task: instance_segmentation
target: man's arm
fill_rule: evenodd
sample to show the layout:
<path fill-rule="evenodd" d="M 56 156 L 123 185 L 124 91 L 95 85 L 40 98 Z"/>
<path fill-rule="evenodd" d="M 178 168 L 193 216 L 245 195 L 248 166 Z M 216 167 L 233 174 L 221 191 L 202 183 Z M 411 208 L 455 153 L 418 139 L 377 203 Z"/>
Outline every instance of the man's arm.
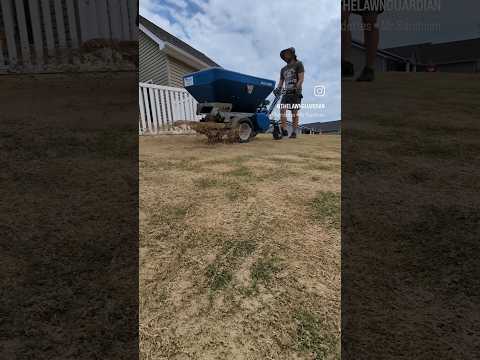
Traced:
<path fill-rule="evenodd" d="M 279 80 L 277 88 L 278 88 L 282 89 L 284 84 L 284 80 L 281 76 L 280 79 L 281 80 Z"/>
<path fill-rule="evenodd" d="M 302 89 L 303 84 L 304 80 L 304 72 L 302 72 L 298 74 L 298 80 L 296 86 L 297 89 Z"/>
<path fill-rule="evenodd" d="M 275 88 L 273 92 L 275 96 L 279 96 L 281 93 L 283 87 L 284 81 L 283 77 L 281 76 L 277 87 Z"/>

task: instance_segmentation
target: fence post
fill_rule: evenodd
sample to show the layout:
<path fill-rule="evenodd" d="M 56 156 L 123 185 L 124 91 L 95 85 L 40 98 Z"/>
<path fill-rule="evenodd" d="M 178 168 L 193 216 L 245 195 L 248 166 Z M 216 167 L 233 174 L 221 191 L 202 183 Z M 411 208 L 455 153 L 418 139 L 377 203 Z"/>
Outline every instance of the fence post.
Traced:
<path fill-rule="evenodd" d="M 66 35 L 64 21 L 63 10 L 63 6 L 61 0 L 55 0 L 54 7 L 55 11 L 56 27 L 58 40 L 60 48 L 65 48 L 66 46 Z"/>
<path fill-rule="evenodd" d="M 40 17 L 40 10 L 38 0 L 29 0 L 29 4 L 31 17 L 33 37 L 35 52 L 35 62 L 38 68 L 42 65 L 44 60 L 43 43 L 41 28 Z"/>
<path fill-rule="evenodd" d="M 28 36 L 26 18 L 25 13 L 24 4 L 23 0 L 16 0 L 15 3 L 16 7 L 17 19 L 17 23 L 18 27 L 21 46 L 22 60 L 22 64 L 27 67 L 30 67 L 31 63 L 31 57 L 30 46 Z"/>
<path fill-rule="evenodd" d="M 145 119 L 145 107 L 143 99 L 142 89 L 143 88 L 139 87 L 139 93 L 138 97 L 140 106 L 140 118 L 141 122 L 142 134 L 146 132 L 147 131 Z"/>
<path fill-rule="evenodd" d="M 46 42 L 47 46 L 47 52 L 49 57 L 53 57 L 55 54 L 55 48 L 52 23 L 49 0 L 42 0 L 41 5 L 42 5 L 43 23 L 45 31 Z"/>
<path fill-rule="evenodd" d="M 199 120 L 195 113 L 194 108 L 196 108 L 196 102 L 192 96 L 183 88 L 176 88 L 143 83 L 139 83 L 139 103 L 140 113 L 139 124 L 140 134 L 154 134 L 171 131 L 181 133 L 188 133 L 188 127 L 179 129 L 173 125 L 176 120 L 184 120 L 197 121 Z"/>
<path fill-rule="evenodd" d="M 58 65 L 69 65 L 72 59 L 69 53 L 62 52 L 58 49 L 78 50 L 81 43 L 96 38 L 121 40 L 135 40 L 137 36 L 137 29 L 136 22 L 138 13 L 136 0 L 0 0 L 0 73 L 11 71 L 22 70 L 39 72 L 46 70 L 68 71 L 69 67 L 63 67 Z M 74 64 L 78 64 L 80 58 L 73 56 Z M 110 59 L 104 58 L 108 63 Z"/>
<path fill-rule="evenodd" d="M 122 38 L 122 30 L 121 11 L 120 7 L 118 3 L 118 0 L 108 0 L 110 20 L 111 25 L 112 39 L 118 40 Z"/>
<path fill-rule="evenodd" d="M 138 9 L 138 0 L 136 1 L 130 0 L 132 1 L 129 1 L 130 24 L 131 32 L 130 37 L 131 35 L 131 40 L 137 40 L 137 24 L 136 24 L 138 13 L 137 15 Z"/>
<path fill-rule="evenodd" d="M 98 29 L 96 2 L 89 0 L 78 0 L 79 17 L 81 42 L 83 43 L 89 40 L 93 39 L 97 37 Z"/>
<path fill-rule="evenodd" d="M 5 31 L 5 34 L 7 45 L 9 64 L 11 68 L 17 65 L 18 59 L 16 44 L 15 39 L 15 29 L 13 19 L 12 0 L 1 0 L 1 4 L 2 8 Z"/>
<path fill-rule="evenodd" d="M 79 44 L 77 29 L 76 21 L 77 15 L 75 9 L 75 5 L 74 0 L 66 0 L 67 10 L 68 19 L 69 27 L 69 31 L 71 39 L 71 44 L 73 48 L 78 48 Z"/>
<path fill-rule="evenodd" d="M 127 1 L 129 0 L 120 0 L 120 4 L 122 20 L 122 39 L 126 40 L 130 38 L 129 17 L 129 11 Z"/>
<path fill-rule="evenodd" d="M 5 61 L 3 53 L 3 38 L 0 38 L 0 69 L 4 67 L 5 65 Z"/>
<path fill-rule="evenodd" d="M 104 0 L 102 1 L 98 1 L 97 4 L 98 17 L 97 17 L 99 25 L 99 32 L 100 36 L 106 39 L 110 39 L 111 38 L 110 29 L 110 20 L 108 14 L 108 9 L 107 2 L 108 1 Z"/>

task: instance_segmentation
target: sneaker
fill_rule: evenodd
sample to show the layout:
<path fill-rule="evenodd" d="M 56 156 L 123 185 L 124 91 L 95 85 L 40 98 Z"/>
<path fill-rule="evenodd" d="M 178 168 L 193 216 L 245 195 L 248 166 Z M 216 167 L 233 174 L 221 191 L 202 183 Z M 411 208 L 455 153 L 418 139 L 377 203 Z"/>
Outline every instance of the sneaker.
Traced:
<path fill-rule="evenodd" d="M 341 67 L 342 77 L 349 78 L 353 77 L 354 75 L 354 64 L 348 61 L 342 60 Z"/>
<path fill-rule="evenodd" d="M 289 138 L 294 139 L 297 137 L 296 132 L 292 132 L 292 133 L 289 137 Z"/>
<path fill-rule="evenodd" d="M 282 129 L 282 134 L 284 137 L 288 137 L 288 130 L 287 130 L 283 128 Z"/>
<path fill-rule="evenodd" d="M 365 67 L 360 75 L 356 80 L 356 81 L 363 82 L 370 82 L 374 81 L 375 77 L 375 73 L 373 69 L 368 67 Z"/>

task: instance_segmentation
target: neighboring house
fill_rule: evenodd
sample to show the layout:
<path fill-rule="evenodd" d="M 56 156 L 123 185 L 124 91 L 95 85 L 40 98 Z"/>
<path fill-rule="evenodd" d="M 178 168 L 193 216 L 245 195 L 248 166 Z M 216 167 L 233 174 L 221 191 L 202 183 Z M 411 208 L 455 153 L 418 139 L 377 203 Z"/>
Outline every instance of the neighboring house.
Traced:
<path fill-rule="evenodd" d="M 341 134 L 341 121 L 331 121 L 327 122 L 319 122 L 307 124 L 302 125 L 302 133 L 307 134 Z"/>
<path fill-rule="evenodd" d="M 443 72 L 470 73 L 480 73 L 480 38 L 471 39 L 451 42 L 437 43 L 424 43 L 398 47 L 390 48 L 386 50 L 399 56 L 411 59 L 412 63 L 416 65 L 416 71 L 426 71 L 427 66 L 434 64 L 438 71 Z"/>
<path fill-rule="evenodd" d="M 411 71 L 410 64 L 409 60 L 406 58 L 387 50 L 378 50 L 376 59 L 375 68 L 376 71 L 386 72 L 387 71 Z M 363 68 L 365 64 L 366 49 L 363 43 L 362 43 L 353 39 L 352 43 L 351 56 L 351 62 L 354 64 L 356 72 L 360 72 Z"/>
<path fill-rule="evenodd" d="M 139 82 L 150 82 L 154 84 L 175 87 L 183 87 L 183 75 L 210 67 L 219 67 L 219 65 L 207 56 L 176 37 L 167 32 L 140 15 L 139 28 Z"/>

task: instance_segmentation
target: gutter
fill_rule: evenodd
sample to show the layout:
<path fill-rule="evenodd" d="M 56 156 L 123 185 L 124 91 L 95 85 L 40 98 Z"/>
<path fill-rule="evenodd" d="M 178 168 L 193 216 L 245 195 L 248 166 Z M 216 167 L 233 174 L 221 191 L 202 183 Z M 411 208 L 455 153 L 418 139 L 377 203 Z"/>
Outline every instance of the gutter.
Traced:
<path fill-rule="evenodd" d="M 393 53 L 386 51 L 387 50 L 378 49 L 377 52 L 377 54 L 386 58 L 390 58 L 389 57 L 395 60 L 399 60 L 405 62 L 406 64 L 409 60 L 403 57 Z M 355 40 L 352 40 L 352 45 L 358 48 L 360 48 L 364 50 L 366 49 L 364 45 L 362 43 Z"/>
<path fill-rule="evenodd" d="M 165 45 L 163 49 L 167 54 L 195 68 L 201 69 L 206 68 L 212 67 L 212 66 L 202 61 L 180 48 L 167 42 L 164 42 Z"/>
<path fill-rule="evenodd" d="M 159 45 L 160 50 L 162 50 L 165 46 L 165 42 L 163 41 L 159 38 L 152 32 L 146 28 L 143 24 L 140 23 L 139 25 L 139 29 L 143 32 L 150 38 Z"/>
<path fill-rule="evenodd" d="M 199 70 L 205 68 L 213 67 L 211 65 L 204 62 L 180 48 L 168 42 L 162 40 L 152 32 L 143 25 L 139 23 L 139 29 L 144 33 L 152 40 L 159 45 L 159 49 L 169 55 L 176 59 L 181 61 Z"/>

